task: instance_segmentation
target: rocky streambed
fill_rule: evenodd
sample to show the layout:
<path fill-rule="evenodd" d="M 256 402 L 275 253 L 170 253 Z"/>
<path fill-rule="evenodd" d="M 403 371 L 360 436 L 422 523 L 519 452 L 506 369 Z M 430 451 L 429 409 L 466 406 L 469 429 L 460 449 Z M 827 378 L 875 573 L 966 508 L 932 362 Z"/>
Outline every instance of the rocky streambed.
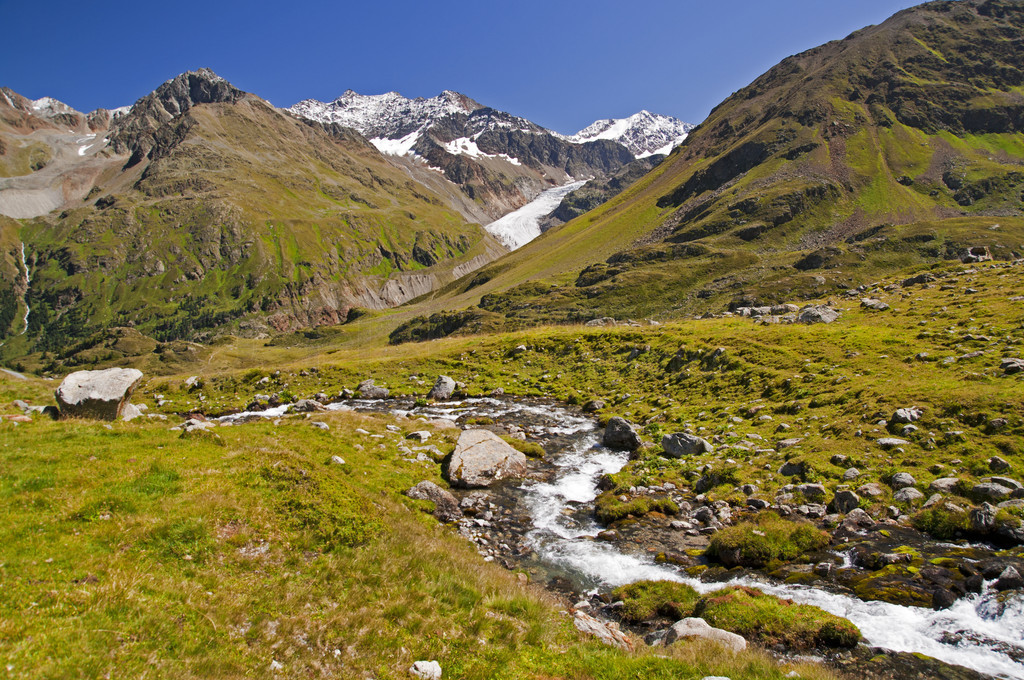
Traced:
<path fill-rule="evenodd" d="M 1024 678 L 1024 563 L 1012 553 L 991 545 L 937 541 L 894 520 L 876 521 L 862 511 L 816 517 L 816 523 L 833 536 L 829 547 L 791 561 L 757 569 L 711 562 L 703 555 L 711 536 L 753 512 L 670 485 L 630 490 L 632 494 L 670 499 L 680 511 L 670 517 L 656 512 L 604 526 L 596 520 L 594 503 L 605 475 L 619 471 L 629 461 L 629 454 L 604 448 L 596 421 L 577 410 L 544 401 L 503 398 L 476 398 L 417 407 L 409 400 L 348 400 L 326 406 L 332 410 L 353 409 L 453 421 L 465 427 L 484 427 L 541 443 L 547 455 L 529 462 L 527 476 L 482 490 L 455 491 L 462 515 L 457 521 L 459 533 L 476 544 L 483 558 L 531 574 L 531 578 L 567 596 L 576 609 L 607 620 L 617 621 L 620 604 L 609 594 L 615 587 L 643 580 L 665 580 L 686 583 L 704 594 L 728 585 L 752 586 L 767 594 L 816 607 L 851 621 L 861 630 L 865 644 L 851 651 L 813 650 L 819 656 L 860 677 Z M 654 643 L 669 621 L 653 620 L 632 628 Z M 280 407 L 265 412 L 237 414 L 232 419 L 282 415 Z"/>

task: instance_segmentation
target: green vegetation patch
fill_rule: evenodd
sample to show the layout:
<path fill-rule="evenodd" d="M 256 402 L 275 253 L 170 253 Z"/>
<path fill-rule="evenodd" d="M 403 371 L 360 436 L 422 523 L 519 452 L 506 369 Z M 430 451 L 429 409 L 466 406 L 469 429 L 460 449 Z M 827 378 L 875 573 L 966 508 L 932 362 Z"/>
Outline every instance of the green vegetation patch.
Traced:
<path fill-rule="evenodd" d="M 713 536 L 706 552 L 707 557 L 729 566 L 762 567 L 776 560 L 791 561 L 809 553 L 822 550 L 829 544 L 830 539 L 827 533 L 804 521 L 794 521 L 782 518 L 774 512 L 759 513 L 752 521 L 741 522 L 717 533 Z"/>
<path fill-rule="evenodd" d="M 969 514 L 964 510 L 951 508 L 945 503 L 940 503 L 930 508 L 922 510 L 915 514 L 912 519 L 914 527 L 923 532 L 940 539 L 951 539 L 964 532 L 970 528 Z"/>
<path fill-rule="evenodd" d="M 859 629 L 849 621 L 810 605 L 796 604 L 791 601 L 770 596 L 757 589 L 740 586 L 735 586 L 713 592 L 700 600 L 696 605 L 694 613 L 712 625 L 741 635 L 767 646 L 782 644 L 791 649 L 807 649 L 819 646 L 834 647 L 855 647 L 861 636 Z"/>
<path fill-rule="evenodd" d="M 640 623 L 661 615 L 676 620 L 692 616 L 694 608 L 700 598 L 699 594 L 689 585 L 671 581 L 655 581 L 645 580 L 619 587 L 612 592 L 613 597 L 623 602 L 624 606 L 619 611 L 621 618 L 631 623 Z"/>

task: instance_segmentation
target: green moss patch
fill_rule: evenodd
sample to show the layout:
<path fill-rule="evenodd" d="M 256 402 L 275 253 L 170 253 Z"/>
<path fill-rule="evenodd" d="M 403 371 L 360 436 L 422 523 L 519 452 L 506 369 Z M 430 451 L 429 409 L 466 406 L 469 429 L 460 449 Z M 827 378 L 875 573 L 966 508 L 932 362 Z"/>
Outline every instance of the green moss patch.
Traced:
<path fill-rule="evenodd" d="M 756 516 L 753 521 L 743 522 L 719 532 L 714 535 L 706 552 L 707 556 L 728 566 L 762 567 L 775 560 L 791 561 L 802 555 L 824 549 L 829 543 L 829 535 L 806 522 L 786 520 L 771 511 Z"/>
<path fill-rule="evenodd" d="M 620 612 L 621 618 L 632 623 L 639 623 L 661 615 L 676 620 L 691 616 L 694 608 L 700 596 L 693 588 L 686 584 L 670 581 L 655 581 L 645 580 L 619 587 L 612 592 L 613 597 L 625 603 Z"/>
<path fill-rule="evenodd" d="M 789 648 L 804 649 L 820 646 L 835 647 L 854 647 L 861 637 L 859 629 L 849 621 L 810 605 L 796 604 L 791 601 L 770 596 L 757 589 L 737 586 L 713 592 L 696 603 L 694 613 L 712 625 L 738 634 L 766 645 L 782 644 Z"/>

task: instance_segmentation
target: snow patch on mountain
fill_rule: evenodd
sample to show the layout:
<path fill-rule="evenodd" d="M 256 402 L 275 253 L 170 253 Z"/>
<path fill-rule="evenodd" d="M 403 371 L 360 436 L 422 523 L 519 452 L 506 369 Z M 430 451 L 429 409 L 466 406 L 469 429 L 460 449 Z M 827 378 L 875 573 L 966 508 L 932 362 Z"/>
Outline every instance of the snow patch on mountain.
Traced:
<path fill-rule="evenodd" d="M 586 184 L 587 180 L 573 182 L 544 191 L 529 203 L 514 211 L 483 227 L 513 251 L 531 241 L 541 234 L 540 219 L 552 212 L 560 203 L 565 196 Z"/>
<path fill-rule="evenodd" d="M 423 129 L 417 129 L 405 136 L 398 139 L 390 139 L 381 137 L 373 138 L 369 140 L 382 154 L 398 156 L 412 155 L 412 149 L 420 138 Z"/>
<path fill-rule="evenodd" d="M 522 163 L 517 159 L 505 154 L 489 154 L 482 151 L 478 146 L 475 140 L 483 133 L 478 133 L 470 137 L 464 137 L 453 140 L 444 144 L 444 146 L 447 152 L 454 155 L 465 155 L 476 158 L 493 158 L 500 157 L 512 164 L 518 166 Z"/>
<path fill-rule="evenodd" d="M 695 126 L 672 117 L 643 110 L 626 118 L 618 119 L 604 119 L 596 121 L 576 134 L 563 137 L 568 141 L 575 143 L 583 143 L 603 139 L 619 142 L 638 158 L 667 153 L 685 140 L 689 132 Z"/>

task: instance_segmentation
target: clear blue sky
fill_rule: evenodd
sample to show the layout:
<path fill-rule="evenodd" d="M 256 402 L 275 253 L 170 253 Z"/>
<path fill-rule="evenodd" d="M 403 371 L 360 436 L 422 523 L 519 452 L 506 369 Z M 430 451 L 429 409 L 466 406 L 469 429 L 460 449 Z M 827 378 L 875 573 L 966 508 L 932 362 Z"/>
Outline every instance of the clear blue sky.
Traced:
<path fill-rule="evenodd" d="M 644 108 L 698 124 L 716 104 L 787 56 L 846 35 L 916 3 L 903 0 L 774 0 L 516 0 L 496 3 L 485 0 L 290 0 L 203 0 L 81 2 L 0 0 L 0 15 L 6 28 L 0 66 L 0 84 L 31 98 L 53 96 L 82 111 L 130 104 L 179 72 L 204 66 L 280 107 L 308 98 L 331 101 L 348 88 L 367 95 L 394 90 L 410 97 L 429 97 L 449 88 L 561 132 L 574 132 L 600 117 L 621 117 Z"/>

